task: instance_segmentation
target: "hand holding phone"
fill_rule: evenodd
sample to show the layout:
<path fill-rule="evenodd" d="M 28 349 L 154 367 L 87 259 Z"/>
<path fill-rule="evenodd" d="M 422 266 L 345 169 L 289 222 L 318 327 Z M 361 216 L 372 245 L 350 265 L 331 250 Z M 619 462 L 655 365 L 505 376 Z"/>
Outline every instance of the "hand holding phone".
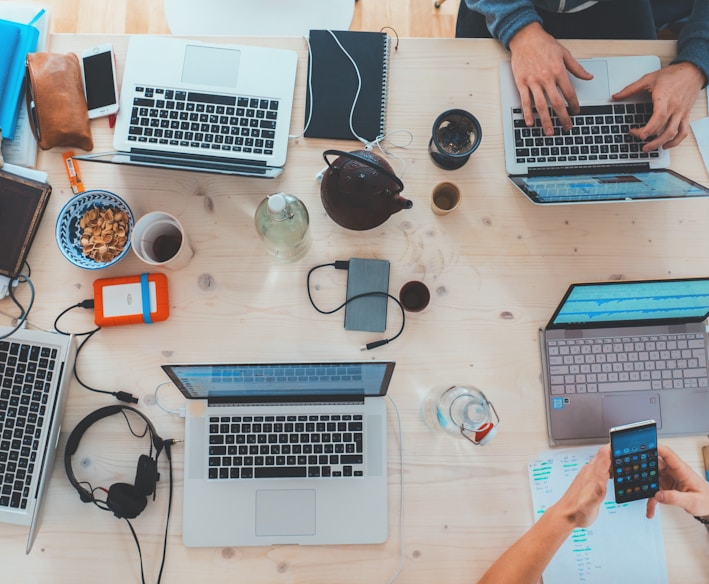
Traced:
<path fill-rule="evenodd" d="M 612 428 L 610 432 L 612 476 L 616 503 L 621 503 L 653 497 L 659 489 L 658 455 L 656 422 L 652 419 L 640 422 Z"/>
<path fill-rule="evenodd" d="M 115 65 L 115 55 L 111 44 L 104 44 L 82 51 L 81 60 L 85 93 L 90 119 L 115 114 L 119 108 L 117 83 Z"/>

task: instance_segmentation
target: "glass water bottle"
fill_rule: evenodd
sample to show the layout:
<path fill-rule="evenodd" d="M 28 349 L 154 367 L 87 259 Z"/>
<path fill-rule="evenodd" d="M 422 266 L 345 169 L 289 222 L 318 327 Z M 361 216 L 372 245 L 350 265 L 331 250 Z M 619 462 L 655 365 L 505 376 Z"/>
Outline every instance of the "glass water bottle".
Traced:
<path fill-rule="evenodd" d="M 271 194 L 263 200 L 258 207 L 255 214 L 255 226 L 259 235 L 264 242 L 268 251 L 277 259 L 284 262 L 293 262 L 301 259 L 307 252 L 310 246 L 309 223 L 309 215 L 306 207 L 297 197 L 283 193 Z"/>

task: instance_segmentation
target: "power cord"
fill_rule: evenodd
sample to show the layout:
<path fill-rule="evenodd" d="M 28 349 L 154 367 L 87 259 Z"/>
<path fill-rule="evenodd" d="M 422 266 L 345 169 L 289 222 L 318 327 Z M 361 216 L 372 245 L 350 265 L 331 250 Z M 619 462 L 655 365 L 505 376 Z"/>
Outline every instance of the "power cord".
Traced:
<path fill-rule="evenodd" d="M 349 266 L 349 261 L 345 260 L 338 260 L 334 262 L 317 265 L 310 269 L 307 274 L 306 283 L 307 292 L 309 300 L 314 309 L 323 314 L 329 315 L 337 312 L 354 300 L 361 298 L 373 296 L 385 296 L 395 302 L 401 311 L 401 324 L 397 333 L 389 338 L 367 343 L 361 350 L 370 350 L 388 344 L 398 338 L 403 332 L 405 325 L 405 311 L 400 301 L 394 296 L 387 292 L 375 291 L 367 292 L 355 295 L 347 299 L 341 304 L 335 308 L 328 310 L 322 309 L 316 305 L 313 299 L 311 291 L 310 281 L 312 273 L 317 270 L 324 267 L 333 267 L 340 270 L 348 270 Z"/>
<path fill-rule="evenodd" d="M 94 329 L 79 333 L 72 333 L 76 336 L 85 336 L 77 348 L 73 368 L 73 374 L 76 380 L 81 386 L 90 391 L 103 394 L 111 395 L 120 401 L 127 403 L 138 403 L 138 399 L 130 393 L 125 391 L 114 391 L 98 389 L 86 384 L 79 376 L 77 369 L 79 354 L 89 339 L 96 333 L 102 329 L 99 325 Z M 63 310 L 56 318 L 54 322 L 54 329 L 57 333 L 68 336 L 72 334 L 59 328 L 58 323 L 61 318 L 70 311 L 76 308 L 90 309 L 94 308 L 94 299 L 86 299 Z"/>

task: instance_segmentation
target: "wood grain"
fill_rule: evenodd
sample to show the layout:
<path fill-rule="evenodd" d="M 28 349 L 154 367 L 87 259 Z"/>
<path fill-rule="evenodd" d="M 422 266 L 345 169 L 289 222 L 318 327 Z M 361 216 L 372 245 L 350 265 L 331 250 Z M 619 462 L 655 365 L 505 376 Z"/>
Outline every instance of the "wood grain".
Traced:
<path fill-rule="evenodd" d="M 163 0 L 43 0 L 42 4 L 49 7 L 52 15 L 51 30 L 56 33 L 119 34 L 170 34 L 163 8 Z M 437 9 L 433 0 L 357 0 L 351 28 L 357 30 L 378 30 L 386 26 L 394 28 L 400 37 L 453 37 L 455 32 L 455 19 L 459 2 L 450 0 Z M 18 0 L 24 2 L 30 2 L 34 0 Z"/>

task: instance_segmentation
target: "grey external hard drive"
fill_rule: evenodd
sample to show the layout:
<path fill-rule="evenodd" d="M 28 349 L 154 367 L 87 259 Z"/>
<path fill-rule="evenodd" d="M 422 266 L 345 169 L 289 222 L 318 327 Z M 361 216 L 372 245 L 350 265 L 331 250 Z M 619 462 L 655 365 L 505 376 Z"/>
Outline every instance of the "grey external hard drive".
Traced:
<path fill-rule="evenodd" d="M 386 260 L 351 258 L 349 261 L 346 298 L 349 299 L 363 293 L 376 292 L 383 293 L 355 299 L 346 305 L 344 325 L 346 330 L 354 330 L 376 332 L 383 332 L 386 328 L 388 297 L 384 294 L 388 293 L 390 262 Z"/>

